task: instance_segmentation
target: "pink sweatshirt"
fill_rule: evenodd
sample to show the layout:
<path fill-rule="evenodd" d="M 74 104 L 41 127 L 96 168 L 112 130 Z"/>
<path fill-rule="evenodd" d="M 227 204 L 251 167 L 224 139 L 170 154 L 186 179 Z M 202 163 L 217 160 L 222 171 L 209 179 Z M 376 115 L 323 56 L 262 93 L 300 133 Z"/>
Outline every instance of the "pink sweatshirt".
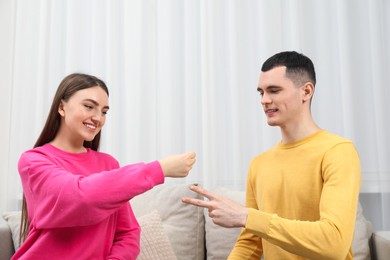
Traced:
<path fill-rule="evenodd" d="M 24 152 L 21 156 L 18 166 L 27 203 L 30 223 L 30 227 L 27 239 L 11 259 L 73 259 L 135 259 L 139 253 L 140 227 L 133 213 L 129 203 L 130 199 L 164 182 L 164 176 L 158 161 L 129 165 L 119 168 L 118 162 L 110 155 L 88 149 L 87 153 L 77 154 L 65 152 L 49 144 Z"/>

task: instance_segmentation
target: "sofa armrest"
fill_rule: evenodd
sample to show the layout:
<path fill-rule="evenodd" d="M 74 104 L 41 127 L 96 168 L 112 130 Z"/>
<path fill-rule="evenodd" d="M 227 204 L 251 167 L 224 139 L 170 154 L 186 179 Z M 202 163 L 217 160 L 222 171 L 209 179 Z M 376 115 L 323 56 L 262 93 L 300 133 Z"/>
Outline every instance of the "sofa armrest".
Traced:
<path fill-rule="evenodd" d="M 381 260 L 388 260 L 390 255 L 390 231 L 377 231 L 373 233 L 372 238 L 374 259 Z"/>
<path fill-rule="evenodd" d="M 0 260 L 9 260 L 14 253 L 14 248 L 13 244 L 11 231 L 9 226 L 7 222 L 0 215 Z"/>

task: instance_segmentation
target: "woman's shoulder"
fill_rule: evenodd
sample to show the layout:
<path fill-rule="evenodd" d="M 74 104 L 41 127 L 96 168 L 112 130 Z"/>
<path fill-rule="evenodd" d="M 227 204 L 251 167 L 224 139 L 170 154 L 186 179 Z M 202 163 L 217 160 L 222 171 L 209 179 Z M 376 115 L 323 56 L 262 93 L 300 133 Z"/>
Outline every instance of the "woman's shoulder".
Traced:
<path fill-rule="evenodd" d="M 50 153 L 45 147 L 41 146 L 40 147 L 36 147 L 25 151 L 21 153 L 21 154 L 18 161 L 18 166 L 19 168 L 24 167 L 29 167 L 32 165 L 36 165 L 45 164 L 49 162 L 52 155 Z"/>
<path fill-rule="evenodd" d="M 43 155 L 50 154 L 50 149 L 49 151 L 48 146 L 44 145 L 45 146 L 41 146 L 26 150 L 27 151 L 22 152 L 21 157 L 33 157 Z"/>

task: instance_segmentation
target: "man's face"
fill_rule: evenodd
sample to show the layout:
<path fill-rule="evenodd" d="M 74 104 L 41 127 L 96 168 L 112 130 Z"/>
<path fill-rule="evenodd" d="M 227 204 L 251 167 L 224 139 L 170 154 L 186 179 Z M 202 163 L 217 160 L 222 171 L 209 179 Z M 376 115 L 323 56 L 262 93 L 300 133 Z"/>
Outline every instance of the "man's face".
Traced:
<path fill-rule="evenodd" d="M 298 123 L 304 109 L 302 95 L 304 94 L 302 88 L 295 86 L 291 80 L 285 76 L 286 68 L 287 67 L 282 66 L 276 67 L 266 72 L 261 72 L 259 80 L 258 90 L 261 96 L 261 103 L 267 118 L 267 123 L 271 126 L 287 127 Z"/>

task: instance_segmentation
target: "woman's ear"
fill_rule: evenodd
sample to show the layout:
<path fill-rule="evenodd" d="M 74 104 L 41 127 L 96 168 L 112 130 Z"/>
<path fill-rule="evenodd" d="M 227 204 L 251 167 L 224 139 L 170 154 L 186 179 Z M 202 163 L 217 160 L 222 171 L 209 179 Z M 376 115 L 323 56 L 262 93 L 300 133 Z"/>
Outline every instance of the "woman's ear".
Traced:
<path fill-rule="evenodd" d="M 58 112 L 63 118 L 65 116 L 64 107 L 64 102 L 62 99 L 58 108 Z"/>

